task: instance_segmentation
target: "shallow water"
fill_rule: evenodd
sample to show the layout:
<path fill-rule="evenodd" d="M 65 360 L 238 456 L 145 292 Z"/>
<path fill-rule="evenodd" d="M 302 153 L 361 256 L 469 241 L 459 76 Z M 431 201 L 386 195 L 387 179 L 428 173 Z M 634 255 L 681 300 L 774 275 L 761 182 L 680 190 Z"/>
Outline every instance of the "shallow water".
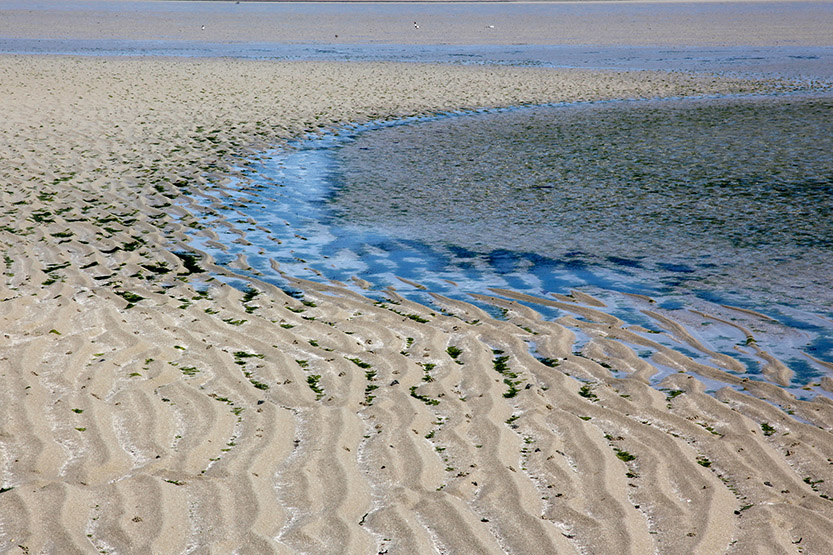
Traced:
<path fill-rule="evenodd" d="M 234 243 L 237 233 L 220 233 L 219 240 L 229 247 L 224 254 L 198 238 L 194 243 L 227 264 L 243 253 L 259 278 L 286 286 L 271 261 L 291 276 L 350 283 L 354 276 L 371 283 L 377 293 L 390 286 L 417 302 L 433 303 L 427 292 L 399 279 L 421 283 L 431 292 L 470 301 L 469 294 L 504 288 L 541 296 L 581 289 L 605 300 L 608 312 L 631 324 L 661 330 L 642 310 L 659 309 L 681 322 L 711 349 L 737 358 L 748 368 L 748 377 L 759 380 L 762 364 L 738 328 L 694 316 L 690 309 L 701 310 L 753 329 L 758 345 L 779 357 L 797 373 L 793 385 L 802 386 L 828 373 L 804 354 L 833 361 L 833 305 L 831 301 L 831 197 L 830 98 L 693 102 L 629 102 L 508 110 L 355 126 L 333 135 L 300 142 L 249 167 L 250 184 L 232 191 L 235 208 L 220 200 L 212 206 L 243 231 L 249 244 Z M 760 311 L 775 320 L 748 317 L 720 306 L 725 303 Z M 558 318 L 563 311 L 533 304 L 547 318 Z M 658 301 L 650 305 L 621 293 L 647 294 Z M 708 356 L 691 352 L 692 358 L 712 366 Z M 802 398 L 812 393 L 795 389 Z"/>
<path fill-rule="evenodd" d="M 540 108 L 444 119 L 417 125 L 392 127 L 366 133 L 336 151 L 339 185 L 328 206 L 337 224 L 485 255 L 500 250 L 523 252 L 564 262 L 625 269 L 671 288 L 681 288 L 742 303 L 788 304 L 804 309 L 833 308 L 833 99 L 771 99 L 626 102 Z"/>
<path fill-rule="evenodd" d="M 833 46 L 763 46 L 755 47 L 721 46 L 699 47 L 695 46 L 663 47 L 648 46 L 548 45 L 444 45 L 241 42 L 222 42 L 163 40 L 69 39 L 37 39 L 0 37 L 0 53 L 17 54 L 43 54 L 103 56 L 226 57 L 265 60 L 383 61 L 488 65 L 514 65 L 565 68 L 666 71 L 670 68 L 682 71 L 710 72 L 743 77 L 773 77 L 791 79 L 830 87 L 833 82 Z"/>

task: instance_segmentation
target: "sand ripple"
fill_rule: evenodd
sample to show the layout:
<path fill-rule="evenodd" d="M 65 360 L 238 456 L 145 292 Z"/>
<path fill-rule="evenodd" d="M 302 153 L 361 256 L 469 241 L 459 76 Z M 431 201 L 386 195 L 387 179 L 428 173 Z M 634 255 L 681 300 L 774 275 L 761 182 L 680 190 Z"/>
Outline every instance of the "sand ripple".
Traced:
<path fill-rule="evenodd" d="M 609 552 L 833 552 L 833 482 L 827 479 L 833 454 L 833 404 L 822 396 L 802 402 L 779 386 L 734 376 L 730 362 L 705 365 L 662 342 L 650 343 L 655 355 L 644 360 L 632 349 L 651 340 L 599 309 L 600 301 L 582 294 L 557 300 L 483 296 L 477 302 L 507 311 L 502 319 L 471 303 L 435 297 L 445 311 L 408 301 L 390 290 L 388 301 L 379 304 L 341 286 L 290 279 L 287 291 L 253 277 L 245 279 L 205 257 L 182 255 L 195 218 L 170 202 L 198 189 L 229 203 L 222 186 L 236 157 L 273 141 L 337 122 L 445 109 L 577 98 L 751 89 L 760 85 L 681 76 L 593 74 L 500 68 L 75 59 L 4 57 L 0 90 L 11 115 L 0 122 L 3 139 L 0 310 L 0 551 L 49 553 L 304 552 L 474 553 Z M 680 343 L 702 351 L 684 329 L 657 317 Z M 554 303 L 568 316 L 545 322 L 534 303 Z M 710 394 L 700 379 L 714 379 L 729 385 Z M 667 376 L 657 389 L 648 380 L 663 371 Z"/>

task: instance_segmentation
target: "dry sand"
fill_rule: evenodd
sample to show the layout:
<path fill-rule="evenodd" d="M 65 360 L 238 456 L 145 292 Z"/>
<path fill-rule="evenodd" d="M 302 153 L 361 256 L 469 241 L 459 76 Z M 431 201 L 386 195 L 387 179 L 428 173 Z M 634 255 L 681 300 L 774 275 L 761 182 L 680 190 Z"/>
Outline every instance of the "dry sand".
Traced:
<path fill-rule="evenodd" d="M 599 301 L 580 293 L 536 303 L 555 303 L 566 315 L 557 322 L 544 321 L 509 290 L 484 300 L 507 310 L 507 320 L 497 320 L 470 304 L 444 299 L 443 315 L 390 294 L 392 303 L 378 305 L 343 287 L 296 281 L 304 301 L 254 279 L 248 295 L 210 276 L 229 272 L 203 257 L 196 269 L 179 256 L 190 221 L 185 193 L 219 196 L 235 162 L 294 135 L 338 123 L 450 109 L 547 101 L 770 90 L 778 84 L 659 73 L 601 73 L 494 67 L 5 56 L 0 59 L 0 251 L 0 550 L 27 553 L 429 553 L 831 553 L 833 521 L 833 403 L 798 401 L 776 385 L 734 378 L 737 361 L 714 353 L 715 367 L 704 366 L 599 310 Z M 646 309 L 685 348 L 709 352 L 680 325 Z M 657 390 L 646 383 L 659 364 L 679 370 Z M 739 386 L 710 395 L 698 377 L 713 378 Z M 573 328 L 593 338 L 582 353 L 575 354 Z M 773 358 L 770 375 L 776 383 L 789 375 Z M 650 361 L 636 355 L 637 344 L 659 351 Z M 530 339 L 549 360 L 542 362 L 528 352 Z M 614 379 L 610 367 L 626 371 L 631 377 Z"/>

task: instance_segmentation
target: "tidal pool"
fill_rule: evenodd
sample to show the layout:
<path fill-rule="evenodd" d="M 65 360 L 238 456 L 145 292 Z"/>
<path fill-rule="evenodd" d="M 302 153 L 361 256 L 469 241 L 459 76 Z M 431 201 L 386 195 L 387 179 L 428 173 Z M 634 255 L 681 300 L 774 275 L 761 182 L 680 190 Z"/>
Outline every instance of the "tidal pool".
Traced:
<path fill-rule="evenodd" d="M 336 150 L 336 186 L 327 206 L 333 223 L 360 231 L 367 230 L 438 247 L 449 246 L 481 255 L 498 251 L 523 252 L 564 262 L 577 261 L 589 266 L 619 267 L 666 286 L 748 303 L 781 304 L 829 310 L 833 308 L 833 98 L 770 98 L 598 103 L 581 106 L 543 107 L 457 117 L 366 132 Z"/>
<path fill-rule="evenodd" d="M 833 362 L 833 223 L 830 217 L 833 206 L 833 98 L 784 97 L 617 102 L 525 108 L 364 124 L 303 140 L 249 163 L 246 180 L 224 190 L 232 199 L 204 198 L 203 224 L 213 229 L 213 239 L 194 237 L 194 246 L 212 254 L 222 265 L 237 260 L 235 271 L 291 288 L 275 267 L 292 277 L 363 285 L 366 296 L 379 297 L 389 286 L 418 303 L 433 304 L 432 292 L 472 302 L 471 293 L 493 294 L 496 287 L 541 297 L 579 289 L 603 299 L 608 313 L 652 331 L 651 340 L 661 340 L 656 323 L 643 310 L 658 310 L 682 323 L 712 349 L 741 361 L 751 379 L 761 379 L 761 362 L 737 324 L 753 330 L 757 343 L 795 371 L 794 392 L 802 398 L 824 391 L 800 389 L 829 372 L 820 361 Z M 558 318 L 562 311 L 532 303 L 545 318 Z M 725 304 L 763 313 L 748 318 Z M 648 295 L 657 301 L 650 306 L 628 294 Z M 692 354 L 701 364 L 712 364 L 709 356 Z"/>

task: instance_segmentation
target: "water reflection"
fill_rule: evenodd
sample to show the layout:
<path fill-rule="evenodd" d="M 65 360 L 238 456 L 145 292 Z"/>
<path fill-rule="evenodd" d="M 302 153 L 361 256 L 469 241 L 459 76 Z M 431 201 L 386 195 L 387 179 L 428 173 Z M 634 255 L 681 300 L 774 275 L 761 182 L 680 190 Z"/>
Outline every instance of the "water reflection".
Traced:
<path fill-rule="evenodd" d="M 543 108 L 446 119 L 368 132 L 337 150 L 340 185 L 330 203 L 335 223 L 440 245 L 450 244 L 484 254 L 499 249 L 532 253 L 558 260 L 581 260 L 594 265 L 644 270 L 671 286 L 686 286 L 696 290 L 753 292 L 768 303 L 799 302 L 803 307 L 833 306 L 833 99 L 792 99 L 721 100 L 632 103 Z"/>
<path fill-rule="evenodd" d="M 608 312 L 633 325 L 659 331 L 642 310 L 660 310 L 688 326 L 715 351 L 735 357 L 748 367 L 750 378 L 760 377 L 761 363 L 732 326 L 704 320 L 688 309 L 717 313 L 725 302 L 760 311 L 777 320 L 753 318 L 757 342 L 796 371 L 796 384 L 805 384 L 826 373 L 804 353 L 829 361 L 833 358 L 830 275 L 830 180 L 830 99 L 793 99 L 786 101 L 760 100 L 687 106 L 665 101 L 500 112 L 358 126 L 335 135 L 301 142 L 251 166 L 250 182 L 233 191 L 235 203 L 209 201 L 204 222 L 228 250 L 221 252 L 206 237 L 195 237 L 195 244 L 227 264 L 243 253 L 257 277 L 286 286 L 274 263 L 290 276 L 350 283 L 355 276 L 378 292 L 391 285 L 413 301 L 432 303 L 431 292 L 470 301 L 470 294 L 501 288 L 542 296 L 581 288 L 606 300 Z M 564 315 L 559 309 L 534 305 L 548 319 Z M 233 223 L 237 231 L 209 223 L 218 214 Z M 657 301 L 649 305 L 626 294 L 649 295 Z M 427 290 L 411 286 L 399 278 L 423 284 Z M 706 355 L 699 362 L 713 364 Z"/>

